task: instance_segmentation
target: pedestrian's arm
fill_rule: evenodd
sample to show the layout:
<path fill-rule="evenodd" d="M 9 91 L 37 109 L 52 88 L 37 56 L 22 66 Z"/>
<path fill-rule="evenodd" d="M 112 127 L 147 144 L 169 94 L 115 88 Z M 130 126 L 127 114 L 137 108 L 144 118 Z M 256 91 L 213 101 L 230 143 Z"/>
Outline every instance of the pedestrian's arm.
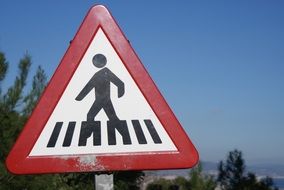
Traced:
<path fill-rule="evenodd" d="M 92 78 L 84 87 L 75 99 L 75 100 L 80 101 L 95 87 L 91 84 L 93 83 L 92 80 Z"/>
<path fill-rule="evenodd" d="M 119 98 L 123 96 L 125 92 L 125 89 L 124 84 L 120 79 L 121 83 L 118 87 L 118 96 Z"/>
<path fill-rule="evenodd" d="M 119 98 L 123 96 L 125 92 L 125 90 L 124 83 L 114 74 L 109 70 L 108 71 L 108 75 L 110 78 L 111 82 L 117 86 L 118 90 L 118 96 Z"/>

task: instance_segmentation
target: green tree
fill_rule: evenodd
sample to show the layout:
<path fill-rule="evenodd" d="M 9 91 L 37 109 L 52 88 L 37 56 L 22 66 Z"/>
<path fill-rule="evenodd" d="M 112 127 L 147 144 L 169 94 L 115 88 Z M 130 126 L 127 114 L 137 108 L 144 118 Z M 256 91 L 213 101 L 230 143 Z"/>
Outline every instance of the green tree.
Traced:
<path fill-rule="evenodd" d="M 173 185 L 173 181 L 171 180 L 166 179 L 162 178 L 160 178 L 153 181 L 153 182 L 148 184 L 146 188 L 146 190 L 169 190 L 172 185 Z"/>
<path fill-rule="evenodd" d="M 173 181 L 173 184 L 177 185 L 179 188 L 179 190 L 188 190 L 189 186 L 190 188 L 190 184 L 189 180 L 184 177 L 180 176 L 176 177 Z"/>
<path fill-rule="evenodd" d="M 114 189 L 117 190 L 138 190 L 141 188 L 139 187 L 142 182 L 144 178 L 144 172 L 140 171 L 123 171 L 119 172 L 114 172 Z"/>
<path fill-rule="evenodd" d="M 242 152 L 237 150 L 233 151 L 229 152 L 226 162 L 220 161 L 218 168 L 219 172 L 218 177 L 218 182 L 219 182 L 222 189 L 231 190 L 243 189 L 244 176 L 245 166 L 244 161 L 242 157 Z"/>
<path fill-rule="evenodd" d="M 226 160 L 226 162 L 220 161 L 218 168 L 219 172 L 217 180 L 222 190 L 277 190 L 277 188 L 273 186 L 273 182 L 272 178 L 267 177 L 259 181 L 257 179 L 254 173 L 249 172 L 246 176 L 245 171 L 245 162 L 242 156 L 242 152 L 238 150 L 233 150 L 235 151 L 230 151 Z"/>
<path fill-rule="evenodd" d="M 21 130 L 44 87 L 46 82 L 46 76 L 42 69 L 39 66 L 33 79 L 33 87 L 28 93 L 24 94 L 24 90 L 25 88 L 28 75 L 31 65 L 31 58 L 29 55 L 25 55 L 20 61 L 18 65 L 19 72 L 15 78 L 14 83 L 8 88 L 6 92 L 2 89 L 2 83 L 7 73 L 9 65 L 5 57 L 4 53 L 0 52 L 0 146 L 0 189 L 52 189 L 57 188 L 56 184 L 53 183 L 56 176 L 44 175 L 46 176 L 18 176 L 10 174 L 6 169 L 5 164 L 5 158 L 7 157 L 8 153 L 16 138 Z M 46 183 L 50 184 L 50 188 L 47 187 Z"/>
<path fill-rule="evenodd" d="M 216 183 L 212 176 L 207 175 L 202 172 L 202 166 L 201 161 L 197 166 L 191 169 L 189 173 L 189 180 L 184 177 L 179 176 L 177 177 L 173 180 L 169 180 L 161 178 L 152 182 L 153 183 L 148 184 L 147 189 L 148 190 L 156 189 L 167 190 L 173 189 L 186 190 L 214 190 L 216 186 Z"/>
<path fill-rule="evenodd" d="M 189 174 L 189 182 L 190 190 L 214 190 L 216 186 L 216 184 L 212 176 L 206 175 L 202 173 L 202 165 L 200 161 L 197 166 L 192 169 L 191 170 Z"/>

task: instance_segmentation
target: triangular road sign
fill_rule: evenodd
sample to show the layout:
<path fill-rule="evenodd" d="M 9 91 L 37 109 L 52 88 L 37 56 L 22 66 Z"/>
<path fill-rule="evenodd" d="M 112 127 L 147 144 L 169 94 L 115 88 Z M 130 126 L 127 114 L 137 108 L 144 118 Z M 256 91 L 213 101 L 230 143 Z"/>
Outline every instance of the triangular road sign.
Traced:
<path fill-rule="evenodd" d="M 94 7 L 89 11 L 61 62 L 44 92 L 31 116 L 11 151 L 6 161 L 7 166 L 10 172 L 19 174 L 76 172 L 159 169 L 190 168 L 198 162 L 198 153 L 140 61 L 119 27 L 105 7 L 99 5 Z"/>

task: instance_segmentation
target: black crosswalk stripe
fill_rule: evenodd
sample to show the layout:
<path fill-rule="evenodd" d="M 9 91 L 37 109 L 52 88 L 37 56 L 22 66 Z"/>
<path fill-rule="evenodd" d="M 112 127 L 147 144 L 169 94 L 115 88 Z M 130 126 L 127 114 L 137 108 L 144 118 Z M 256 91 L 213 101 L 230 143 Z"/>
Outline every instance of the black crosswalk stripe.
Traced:
<path fill-rule="evenodd" d="M 55 147 L 55 145 L 57 141 L 59 135 L 63 124 L 63 122 L 56 122 L 55 126 L 52 133 L 48 143 L 47 146 L 48 147 Z"/>
<path fill-rule="evenodd" d="M 139 120 L 132 120 L 132 122 L 136 136 L 139 143 L 140 144 L 147 144 L 147 140 L 146 139 L 143 131 L 139 122 Z"/>
<path fill-rule="evenodd" d="M 151 120 L 144 120 L 145 123 L 149 131 L 151 136 L 154 141 L 154 143 L 158 144 L 162 143 L 162 142 L 153 124 Z"/>
<path fill-rule="evenodd" d="M 73 122 L 69 122 L 66 134 L 64 139 L 63 146 L 64 147 L 69 147 L 71 144 L 72 140 L 75 127 L 76 123 L 75 121 L 71 121 Z"/>

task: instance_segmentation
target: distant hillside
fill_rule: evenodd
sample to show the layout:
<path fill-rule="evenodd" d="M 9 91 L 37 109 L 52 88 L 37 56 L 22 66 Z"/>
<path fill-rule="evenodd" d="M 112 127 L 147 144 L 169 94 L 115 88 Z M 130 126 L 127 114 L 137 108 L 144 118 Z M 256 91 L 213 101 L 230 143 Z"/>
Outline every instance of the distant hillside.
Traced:
<path fill-rule="evenodd" d="M 256 165 L 253 165 L 247 166 L 246 171 L 252 172 L 256 174 L 257 176 L 261 176 L 280 177 L 284 177 L 284 165 L 278 164 L 260 164 Z M 146 175 L 157 176 L 182 176 L 187 177 L 190 170 L 191 169 L 181 169 L 177 170 L 164 170 L 150 171 L 146 171 Z M 204 173 L 211 174 L 211 175 L 215 175 L 219 174 L 217 169 L 218 163 L 210 162 L 202 162 L 203 164 L 203 169 Z"/>
<path fill-rule="evenodd" d="M 147 174 L 145 175 L 158 176 L 181 176 L 185 177 L 189 176 L 190 169 L 178 169 L 176 170 L 164 170 L 148 171 L 144 172 Z M 202 162 L 203 164 L 203 171 L 206 173 L 213 174 L 217 173 L 217 163 L 211 162 Z"/>
<path fill-rule="evenodd" d="M 284 164 L 259 164 L 255 165 L 247 166 L 247 170 L 255 173 L 259 176 L 265 176 L 276 177 L 283 176 L 284 178 Z"/>

